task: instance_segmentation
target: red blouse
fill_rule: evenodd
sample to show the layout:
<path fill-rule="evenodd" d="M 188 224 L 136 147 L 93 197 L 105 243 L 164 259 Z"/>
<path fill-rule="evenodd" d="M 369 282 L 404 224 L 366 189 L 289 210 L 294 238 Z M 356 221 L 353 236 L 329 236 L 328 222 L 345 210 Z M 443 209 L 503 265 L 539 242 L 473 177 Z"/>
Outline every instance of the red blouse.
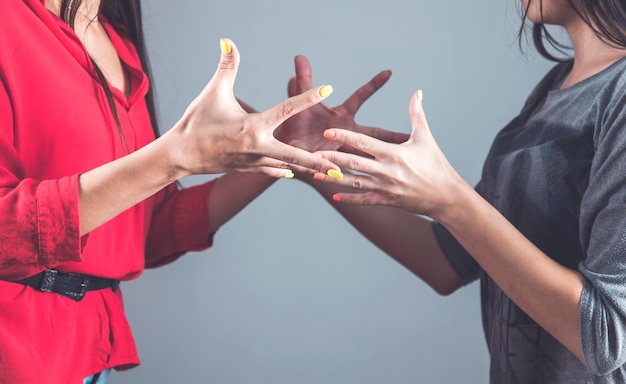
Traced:
<path fill-rule="evenodd" d="M 27 277 L 48 268 L 126 280 L 138 277 L 145 267 L 168 263 L 188 251 L 205 249 L 211 245 L 212 236 L 208 231 L 208 199 L 211 183 L 180 190 L 173 184 L 81 238 L 79 234 L 78 198 L 78 177 L 81 173 L 125 155 L 126 147 L 122 141 L 102 88 L 86 51 L 74 32 L 56 16 L 45 8 L 45 0 L 4 0 L 0 14 L 0 383 L 82 383 L 82 378 L 109 367 L 127 368 L 139 363 L 132 335 L 124 314 L 121 292 L 109 289 L 88 292 L 83 301 L 77 302 L 54 293 L 44 293 L 23 285 L 7 281 Z M 138 149 L 154 139 L 144 97 L 149 85 L 135 50 L 122 31 L 103 23 L 131 79 L 131 95 L 127 98 L 119 90 L 113 89 L 115 103 L 128 145 L 132 151 Z"/>

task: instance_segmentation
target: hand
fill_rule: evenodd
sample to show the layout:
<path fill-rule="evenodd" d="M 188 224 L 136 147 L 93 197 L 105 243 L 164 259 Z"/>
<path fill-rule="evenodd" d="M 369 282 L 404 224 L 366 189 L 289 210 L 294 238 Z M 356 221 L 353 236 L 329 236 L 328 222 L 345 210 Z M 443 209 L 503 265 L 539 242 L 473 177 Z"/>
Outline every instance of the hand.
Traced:
<path fill-rule="evenodd" d="M 333 151 L 321 151 L 322 156 L 343 168 L 359 171 L 359 174 L 346 173 L 341 181 L 337 181 L 320 173 L 315 175 L 316 179 L 347 186 L 365 192 L 361 193 L 338 193 L 333 196 L 334 200 L 352 204 L 371 205 L 383 205 L 397 207 L 413 213 L 436 217 L 441 210 L 454 204 L 456 188 L 464 183 L 449 163 L 436 143 L 429 129 L 423 108 L 420 90 L 413 95 L 410 103 L 409 112 L 412 128 L 412 132 L 408 140 L 401 144 L 392 144 L 358 133 L 340 129 L 330 129 L 324 132 L 325 137 L 340 144 L 351 146 L 368 154 L 371 158 Z"/>
<path fill-rule="evenodd" d="M 297 96 L 290 98 L 263 112 L 257 113 L 247 113 L 238 102 L 233 93 L 233 87 L 240 59 L 239 52 L 231 40 L 223 39 L 221 43 L 222 53 L 218 68 L 213 77 L 199 95 L 189 106 L 175 127 L 166 134 L 175 144 L 167 146 L 176 166 L 190 174 L 211 173 L 223 173 L 232 171 L 249 172 L 262 172 L 275 177 L 289 176 L 291 172 L 289 168 L 297 165 L 299 169 L 305 168 L 311 172 L 319 171 L 323 172 L 338 168 L 327 160 L 304 150 L 290 146 L 277 140 L 273 134 L 274 130 L 288 118 L 324 99 L 333 90 L 328 86 L 318 86 Z"/>
<path fill-rule="evenodd" d="M 363 104 L 367 100 L 387 82 L 391 75 L 391 71 L 387 70 L 379 73 L 356 91 L 340 105 L 333 108 L 328 107 L 321 103 L 315 105 L 286 120 L 276 132 L 277 138 L 286 143 L 309 151 L 332 150 L 353 151 L 353 149 L 341 147 L 341 143 L 328 140 L 323 137 L 324 130 L 333 127 L 340 127 L 348 130 L 362 133 L 385 141 L 397 143 L 405 141 L 409 135 L 407 134 L 390 132 L 383 129 L 359 125 L 355 121 L 355 115 Z M 295 69 L 296 75 L 290 79 L 288 87 L 288 95 L 293 96 L 307 92 L 312 88 L 312 73 L 310 64 L 306 56 L 295 56 Z"/>

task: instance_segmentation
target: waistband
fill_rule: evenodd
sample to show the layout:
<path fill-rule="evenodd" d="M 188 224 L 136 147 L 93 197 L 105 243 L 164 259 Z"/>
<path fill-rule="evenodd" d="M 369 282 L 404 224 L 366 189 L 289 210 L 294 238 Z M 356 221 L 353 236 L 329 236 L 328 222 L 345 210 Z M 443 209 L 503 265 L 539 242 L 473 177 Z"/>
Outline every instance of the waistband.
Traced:
<path fill-rule="evenodd" d="M 43 292 L 53 292 L 70 298 L 76 301 L 81 301 L 84 297 L 87 291 L 99 290 L 110 288 L 115 292 L 119 286 L 120 280 L 104 278 L 88 275 L 73 273 L 62 273 L 53 269 L 49 269 L 27 278 L 13 281 L 11 282 L 27 285 L 37 289 Z"/>

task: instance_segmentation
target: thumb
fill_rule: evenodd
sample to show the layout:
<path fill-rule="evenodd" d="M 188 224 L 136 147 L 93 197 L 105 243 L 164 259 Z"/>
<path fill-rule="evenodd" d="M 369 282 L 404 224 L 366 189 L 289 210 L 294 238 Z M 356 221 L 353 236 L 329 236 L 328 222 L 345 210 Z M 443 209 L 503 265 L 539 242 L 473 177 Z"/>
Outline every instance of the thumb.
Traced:
<path fill-rule="evenodd" d="M 295 74 L 297 89 L 298 94 L 302 93 L 312 88 L 313 88 L 312 77 L 312 69 L 309 61 L 307 57 L 303 55 L 298 55 L 294 57 Z"/>
<path fill-rule="evenodd" d="M 239 53 L 234 43 L 230 39 L 222 38 L 220 41 L 221 54 L 219 63 L 216 71 L 210 82 L 217 87 L 224 87 L 232 92 L 240 60 Z"/>
<path fill-rule="evenodd" d="M 418 90 L 412 95 L 409 106 L 409 114 L 412 130 L 409 140 L 414 140 L 424 136 L 425 134 L 430 135 L 430 131 L 428 125 L 422 103 L 423 99 L 423 94 L 422 90 Z"/>

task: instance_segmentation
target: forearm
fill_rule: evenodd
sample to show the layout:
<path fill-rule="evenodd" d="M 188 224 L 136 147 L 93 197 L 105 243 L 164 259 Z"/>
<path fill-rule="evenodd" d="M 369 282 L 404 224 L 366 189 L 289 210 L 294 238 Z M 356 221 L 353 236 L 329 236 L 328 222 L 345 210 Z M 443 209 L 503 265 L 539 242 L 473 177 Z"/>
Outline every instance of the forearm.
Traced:
<path fill-rule="evenodd" d="M 167 147 L 171 145 L 169 137 L 163 136 L 138 150 L 124 157 L 98 167 L 81 175 L 79 179 L 79 200 L 80 234 L 84 235 L 136 204 L 144 200 L 169 184 L 189 174 L 181 168 L 176 166 L 171 157 Z"/>
<path fill-rule="evenodd" d="M 219 177 L 214 183 L 209 196 L 208 206 L 209 212 L 209 232 L 213 233 L 232 218 L 263 192 L 274 183 L 277 179 L 261 174 L 232 172 Z"/>
<path fill-rule="evenodd" d="M 350 191 L 346 188 L 334 184 L 312 181 L 309 184 L 319 193 L 360 233 L 380 249 L 425 282 L 440 294 L 446 295 L 451 293 L 463 285 L 463 281 L 449 264 L 433 234 L 431 222 L 427 219 L 395 208 L 380 206 L 365 206 L 337 203 L 332 198 L 333 194 L 342 191 Z"/>
<path fill-rule="evenodd" d="M 508 296 L 532 318 L 584 362 L 579 329 L 579 306 L 583 285 L 583 278 L 578 272 L 562 266 L 550 258 L 528 240 L 503 216 L 468 185 L 460 182 L 454 194 L 457 198 L 453 205 L 433 216 L 446 227 Z"/>

